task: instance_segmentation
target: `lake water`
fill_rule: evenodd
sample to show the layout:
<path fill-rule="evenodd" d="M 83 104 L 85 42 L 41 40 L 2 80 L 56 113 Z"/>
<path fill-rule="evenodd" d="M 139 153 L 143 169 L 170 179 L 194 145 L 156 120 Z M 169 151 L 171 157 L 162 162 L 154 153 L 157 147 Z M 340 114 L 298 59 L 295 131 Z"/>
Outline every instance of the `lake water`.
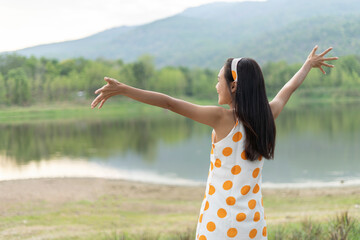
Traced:
<path fill-rule="evenodd" d="M 163 117 L 128 120 L 95 120 L 41 122 L 22 124 L 0 124 L 0 180 L 48 177 L 101 177 L 170 184 L 192 185 L 206 183 L 209 166 L 209 157 L 211 146 L 211 129 L 205 126 L 171 113 L 164 113 Z M 277 132 L 275 159 L 265 162 L 263 173 L 264 186 L 272 187 L 295 186 L 327 186 L 360 184 L 360 104 L 338 106 L 321 105 L 300 107 L 295 110 L 285 109 L 281 116 L 276 120 Z"/>

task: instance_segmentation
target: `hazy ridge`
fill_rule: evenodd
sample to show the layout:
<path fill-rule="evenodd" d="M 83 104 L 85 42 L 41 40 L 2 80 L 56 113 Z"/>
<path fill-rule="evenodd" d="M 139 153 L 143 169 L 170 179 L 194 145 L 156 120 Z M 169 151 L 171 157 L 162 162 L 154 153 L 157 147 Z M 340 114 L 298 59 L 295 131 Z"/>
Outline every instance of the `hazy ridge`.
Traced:
<path fill-rule="evenodd" d="M 171 65 L 176 66 L 193 66 L 217 68 L 229 57 L 240 56 L 252 57 L 262 63 L 270 61 L 285 60 L 289 62 L 295 62 L 302 61 L 314 45 L 318 44 L 322 47 L 332 46 L 336 49 L 333 54 L 339 56 L 360 53 L 360 2 L 356 0 L 347 0 L 343 1 L 335 0 L 304 0 L 300 1 L 282 0 L 270 0 L 265 2 L 214 3 L 188 9 L 177 15 L 147 24 L 130 27 L 124 26 L 107 30 L 89 37 L 77 40 L 38 46 L 15 51 L 19 54 L 28 56 L 33 55 L 61 59 L 80 57 L 92 59 L 100 58 L 113 59 L 122 59 L 126 62 L 133 61 L 142 55 L 149 54 L 155 57 L 157 66 Z"/>

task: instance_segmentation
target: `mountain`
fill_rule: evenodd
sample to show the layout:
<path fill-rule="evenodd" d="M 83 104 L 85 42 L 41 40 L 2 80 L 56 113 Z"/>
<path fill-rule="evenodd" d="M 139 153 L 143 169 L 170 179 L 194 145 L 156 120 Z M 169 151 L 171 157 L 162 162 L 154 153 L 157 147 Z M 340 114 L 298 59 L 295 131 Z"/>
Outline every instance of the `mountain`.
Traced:
<path fill-rule="evenodd" d="M 226 58 L 241 56 L 252 57 L 260 62 L 284 60 L 291 62 L 303 61 L 312 48 L 316 44 L 323 48 L 333 46 L 338 56 L 360 52 L 360 11 L 360 0 L 298 0 L 269 0 L 265 2 L 236 2 L 229 3 L 219 2 L 188 9 L 177 15 L 140 26 L 114 28 L 79 40 L 37 46 L 16 51 L 16 53 L 27 56 L 31 55 L 62 59 L 78 57 L 91 58 L 122 59 L 126 62 L 133 61 L 142 55 L 149 54 L 155 57 L 157 66 L 171 65 L 194 66 L 217 68 L 223 64 Z"/>

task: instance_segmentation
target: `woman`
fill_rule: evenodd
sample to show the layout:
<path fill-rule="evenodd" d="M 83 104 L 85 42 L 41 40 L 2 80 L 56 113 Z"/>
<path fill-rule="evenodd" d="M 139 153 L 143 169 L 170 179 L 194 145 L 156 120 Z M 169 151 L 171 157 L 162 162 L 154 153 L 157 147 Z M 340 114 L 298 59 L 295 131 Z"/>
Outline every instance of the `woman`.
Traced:
<path fill-rule="evenodd" d="M 245 239 L 267 239 L 267 233 L 261 191 L 261 180 L 263 163 L 262 158 L 271 159 L 274 155 L 276 130 L 274 121 L 279 115 L 292 94 L 302 83 L 312 68 L 318 68 L 324 73 L 323 66 L 330 67 L 334 66 L 324 62 L 338 59 L 334 57 L 326 58 L 324 57 L 332 48 L 327 49 L 321 55 L 316 55 L 317 45 L 312 51 L 299 71 L 284 86 L 270 103 L 267 99 L 263 77 L 260 67 L 254 60 L 247 58 L 230 58 L 220 70 L 216 87 L 218 95 L 218 104 L 223 105 L 228 105 L 229 109 L 217 106 L 200 106 L 160 93 L 133 88 L 110 78 L 105 77 L 106 85 L 94 92 L 100 95 L 91 103 L 92 109 L 100 103 L 99 108 L 101 108 L 108 98 L 117 95 L 123 95 L 144 103 L 164 108 L 209 126 L 213 128 L 212 138 L 211 161 L 204 199 L 201 207 L 196 236 L 200 240 Z"/>

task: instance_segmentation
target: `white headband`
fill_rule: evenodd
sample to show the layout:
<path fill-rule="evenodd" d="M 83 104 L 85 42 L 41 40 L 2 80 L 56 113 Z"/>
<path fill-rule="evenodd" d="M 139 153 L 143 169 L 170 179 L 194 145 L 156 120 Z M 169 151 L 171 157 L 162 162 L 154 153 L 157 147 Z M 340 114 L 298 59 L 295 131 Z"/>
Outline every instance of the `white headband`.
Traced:
<path fill-rule="evenodd" d="M 238 62 L 243 58 L 234 58 L 232 61 L 231 66 L 231 70 L 234 81 L 237 82 L 237 66 Z"/>

